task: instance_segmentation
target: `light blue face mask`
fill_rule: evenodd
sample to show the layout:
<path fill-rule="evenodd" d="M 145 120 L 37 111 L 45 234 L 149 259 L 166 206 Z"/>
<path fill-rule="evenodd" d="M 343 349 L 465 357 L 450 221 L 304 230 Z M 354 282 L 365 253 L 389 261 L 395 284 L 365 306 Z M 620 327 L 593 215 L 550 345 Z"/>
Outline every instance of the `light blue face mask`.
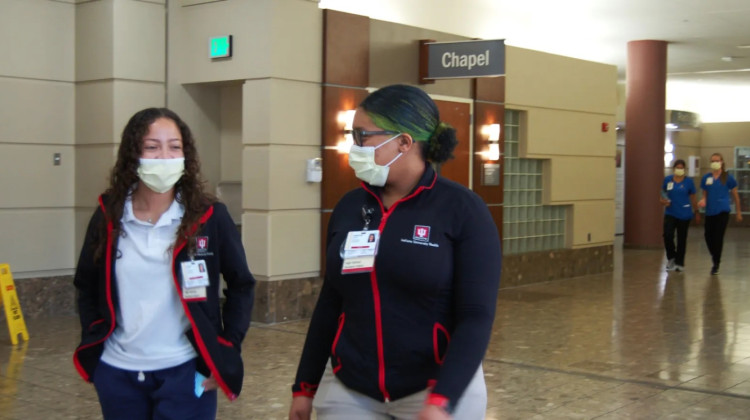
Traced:
<path fill-rule="evenodd" d="M 402 133 L 399 133 L 377 146 L 378 147 L 352 145 L 349 154 L 349 165 L 355 172 L 357 178 L 373 186 L 383 187 L 387 180 L 390 165 L 402 156 L 403 153 L 400 153 L 386 165 L 377 165 L 375 162 L 375 151 L 379 148 L 402 135 Z"/>

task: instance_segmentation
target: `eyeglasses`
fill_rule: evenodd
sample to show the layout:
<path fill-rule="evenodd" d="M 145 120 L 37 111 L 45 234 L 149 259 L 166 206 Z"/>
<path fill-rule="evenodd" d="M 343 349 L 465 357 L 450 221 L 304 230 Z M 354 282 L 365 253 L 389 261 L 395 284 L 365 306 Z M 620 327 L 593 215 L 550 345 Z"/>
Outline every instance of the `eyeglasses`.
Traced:
<path fill-rule="evenodd" d="M 400 133 L 396 131 L 368 131 L 360 129 L 354 129 L 350 130 L 345 130 L 345 134 L 351 134 L 356 145 L 362 146 L 364 139 L 369 136 L 380 135 L 395 135 Z"/>

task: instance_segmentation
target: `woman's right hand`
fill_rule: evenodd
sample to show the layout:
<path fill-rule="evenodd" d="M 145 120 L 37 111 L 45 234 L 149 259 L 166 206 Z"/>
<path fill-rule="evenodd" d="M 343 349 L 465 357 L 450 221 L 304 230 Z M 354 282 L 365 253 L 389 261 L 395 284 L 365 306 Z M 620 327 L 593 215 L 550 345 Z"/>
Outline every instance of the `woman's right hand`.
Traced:
<path fill-rule="evenodd" d="M 702 199 L 698 201 L 698 207 L 700 208 L 704 208 L 706 207 L 706 203 L 705 199 Z"/>
<path fill-rule="evenodd" d="M 309 397 L 303 396 L 297 396 L 293 398 L 289 414 L 289 420 L 311 420 L 312 406 L 313 399 Z"/>

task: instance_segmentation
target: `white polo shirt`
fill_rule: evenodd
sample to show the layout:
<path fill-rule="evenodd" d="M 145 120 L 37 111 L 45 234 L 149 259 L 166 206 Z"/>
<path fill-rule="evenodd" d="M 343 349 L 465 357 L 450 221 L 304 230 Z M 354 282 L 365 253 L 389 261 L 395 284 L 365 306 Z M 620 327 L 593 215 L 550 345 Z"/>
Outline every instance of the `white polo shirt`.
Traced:
<path fill-rule="evenodd" d="M 197 354 L 184 334 L 190 327 L 175 286 L 172 274 L 172 248 L 185 208 L 175 200 L 155 224 L 140 221 L 134 216 L 131 197 L 125 203 L 121 224 L 123 234 L 119 238 L 115 269 L 116 283 L 119 299 L 119 309 L 116 314 L 117 326 L 106 342 L 101 360 L 120 369 L 140 371 L 152 371 L 176 366 L 195 358 Z"/>

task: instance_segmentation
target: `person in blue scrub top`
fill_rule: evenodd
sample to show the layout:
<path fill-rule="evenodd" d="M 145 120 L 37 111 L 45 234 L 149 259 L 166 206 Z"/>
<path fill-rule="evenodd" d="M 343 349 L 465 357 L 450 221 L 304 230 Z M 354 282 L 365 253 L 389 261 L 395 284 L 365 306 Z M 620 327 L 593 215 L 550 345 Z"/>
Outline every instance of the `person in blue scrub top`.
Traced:
<path fill-rule="evenodd" d="M 728 222 L 730 210 L 730 192 L 734 201 L 737 222 L 742 222 L 742 215 L 736 180 L 733 176 L 727 173 L 722 155 L 714 152 L 711 156 L 711 171 L 702 177 L 701 184 L 703 196 L 699 203 L 699 207 L 705 207 L 705 220 L 704 237 L 712 258 L 713 265 L 711 271 L 711 275 L 718 275 L 720 266 L 724 235 Z"/>
<path fill-rule="evenodd" d="M 688 229 L 691 220 L 694 216 L 693 208 L 698 209 L 695 197 L 696 190 L 693 180 L 685 176 L 685 160 L 679 159 L 673 163 L 673 174 L 666 176 L 663 182 L 660 202 L 665 206 L 663 233 L 667 262 L 666 271 L 684 272 L 684 262 Z M 699 222 L 699 213 L 695 212 L 696 222 Z M 677 235 L 677 241 L 675 247 L 675 231 Z"/>

